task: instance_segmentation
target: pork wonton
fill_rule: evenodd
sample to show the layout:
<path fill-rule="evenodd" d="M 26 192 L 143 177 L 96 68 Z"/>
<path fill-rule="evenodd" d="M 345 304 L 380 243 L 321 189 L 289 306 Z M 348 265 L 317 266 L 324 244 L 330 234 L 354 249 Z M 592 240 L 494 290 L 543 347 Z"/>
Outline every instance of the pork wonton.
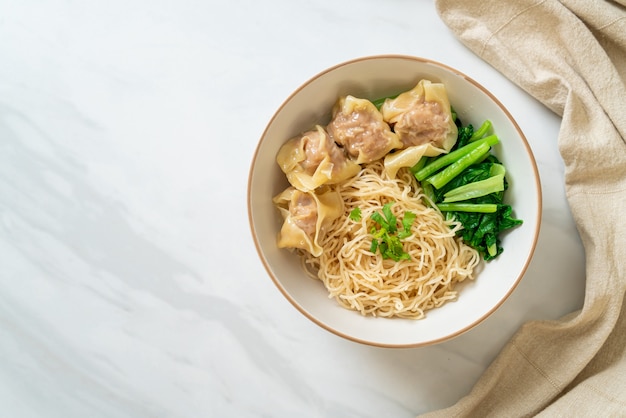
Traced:
<path fill-rule="evenodd" d="M 324 227 L 341 215 L 343 211 L 343 200 L 338 192 L 327 187 L 322 187 L 313 192 L 303 192 L 293 187 L 289 187 L 273 199 L 274 203 L 279 210 L 284 221 L 278 236 L 278 248 L 294 248 L 306 250 L 316 257 L 320 255 L 323 250 L 319 244 L 319 240 L 324 231 Z"/>
<path fill-rule="evenodd" d="M 395 177 L 398 170 L 403 167 L 410 167 L 416 164 L 422 156 L 432 157 L 449 151 L 456 141 L 458 130 L 452 115 L 450 105 L 445 86 L 440 83 L 433 83 L 428 80 L 421 80 L 414 88 L 401 94 L 393 99 L 386 99 L 381 108 L 381 112 L 385 121 L 390 125 L 403 143 L 402 150 L 386 156 L 384 161 L 386 172 L 391 178 Z"/>
<path fill-rule="evenodd" d="M 309 131 L 286 142 L 280 149 L 277 155 L 277 162 L 281 169 L 285 173 L 290 184 L 301 191 L 310 191 L 324 184 L 333 184 L 353 176 L 360 171 L 360 166 L 348 158 L 340 147 L 332 141 L 322 126 L 317 125 L 314 130 Z"/>
<path fill-rule="evenodd" d="M 454 144 L 457 137 L 457 129 L 451 113 L 451 108 L 445 86 L 441 83 L 433 83 L 428 80 L 421 80 L 414 88 L 401 94 L 393 99 L 386 99 L 381 108 L 381 112 L 385 121 L 390 125 L 403 143 L 403 148 L 419 145 L 428 144 L 447 153 Z"/>
<path fill-rule="evenodd" d="M 402 144 L 398 137 L 391 130 L 374 104 L 365 99 L 360 99 L 349 95 L 340 98 L 333 109 L 331 122 L 327 125 L 327 130 L 331 138 L 338 144 L 344 147 L 346 151 L 358 164 L 372 162 L 383 157 L 393 149 L 400 148 Z"/>

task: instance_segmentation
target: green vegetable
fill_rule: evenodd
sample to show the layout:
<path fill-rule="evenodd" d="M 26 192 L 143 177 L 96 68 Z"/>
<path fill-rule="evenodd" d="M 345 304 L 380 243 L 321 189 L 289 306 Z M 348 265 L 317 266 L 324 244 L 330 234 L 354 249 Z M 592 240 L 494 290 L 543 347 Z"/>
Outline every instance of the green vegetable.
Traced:
<path fill-rule="evenodd" d="M 474 131 L 473 125 L 469 124 L 467 126 L 463 126 L 461 122 L 456 118 L 456 124 L 458 128 L 457 140 L 455 144 L 452 148 L 452 152 L 453 151 L 466 145 L 469 143 L 482 138 L 489 132 L 492 126 L 491 122 L 487 120 L 480 126 L 478 130 Z"/>
<path fill-rule="evenodd" d="M 480 145 L 465 154 L 441 171 L 427 178 L 425 181 L 433 185 L 435 188 L 439 189 L 444 186 L 465 169 L 483 158 L 490 150 L 490 146 L 486 143 L 481 143 Z"/>
<path fill-rule="evenodd" d="M 454 178 L 447 184 L 443 187 L 439 189 L 435 189 L 434 192 L 437 201 L 443 201 L 445 194 L 455 189 L 467 184 L 487 179 L 491 176 L 504 173 L 504 168 L 494 156 L 490 154 L 487 154 L 484 159 L 475 164 L 474 164 L 467 168 Z M 498 164 L 496 168 L 492 168 L 494 164 Z"/>
<path fill-rule="evenodd" d="M 410 167 L 410 172 L 414 175 L 426 165 L 431 158 L 430 157 L 422 156 L 420 159 L 414 166 Z"/>
<path fill-rule="evenodd" d="M 376 107 L 379 111 L 380 110 L 386 99 L 394 99 L 400 94 L 396 94 L 396 95 L 382 97 L 371 101 Z"/>
<path fill-rule="evenodd" d="M 487 120 L 485 120 L 479 129 L 474 132 L 471 136 L 469 140 L 471 142 L 481 138 L 490 130 L 492 126 L 491 121 Z"/>
<path fill-rule="evenodd" d="M 503 166 L 499 164 L 493 164 L 491 168 L 491 176 L 484 180 L 474 181 L 455 188 L 444 193 L 444 203 L 461 201 L 483 196 L 502 191 L 504 190 L 504 180 L 505 170 Z"/>
<path fill-rule="evenodd" d="M 492 213 L 481 213 L 453 212 L 455 219 L 463 224 L 464 229 L 459 232 L 465 243 L 478 250 L 486 261 L 493 259 L 504 251 L 500 244 L 499 234 L 504 231 L 522 224 L 522 220 L 516 219 L 512 217 L 512 209 L 510 205 L 496 204 L 497 210 Z"/>
<path fill-rule="evenodd" d="M 402 244 L 400 240 L 409 237 L 411 234 L 410 228 L 417 215 L 409 211 L 405 212 L 401 223 L 403 228 L 398 232 L 397 218 L 393 213 L 391 209 L 392 203 L 386 203 L 382 209 L 382 213 L 378 212 L 374 212 L 370 217 L 378 226 L 373 226 L 370 231 L 372 238 L 372 242 L 370 248 L 370 252 L 375 253 L 378 249 L 384 259 L 392 259 L 395 261 L 406 260 L 410 259 L 410 255 L 404 251 Z"/>
<path fill-rule="evenodd" d="M 500 237 L 502 232 L 520 225 L 523 221 L 513 217 L 511 206 L 503 203 L 505 193 L 508 187 L 505 168 L 490 151 L 491 147 L 499 142 L 499 138 L 495 135 L 484 136 L 493 128 L 491 122 L 486 120 L 476 132 L 471 125 L 464 126 L 457 118 L 458 134 L 456 144 L 449 153 L 430 159 L 411 170 L 416 178 L 421 184 L 424 194 L 445 214 L 447 219 L 454 219 L 462 224 L 463 228 L 456 233 L 463 238 L 464 242 L 479 251 L 487 262 L 502 253 Z"/>
<path fill-rule="evenodd" d="M 408 211 L 406 213 L 405 211 L 402 221 L 403 230 L 398 233 L 398 238 L 403 239 L 407 238 L 411 235 L 411 231 L 410 229 L 416 217 L 416 214 L 412 212 Z"/>
<path fill-rule="evenodd" d="M 497 205 L 495 204 L 461 203 L 438 203 L 437 206 L 442 212 L 448 212 L 452 211 L 465 212 L 488 213 L 492 213 L 497 211 Z"/>
<path fill-rule="evenodd" d="M 474 133 L 473 127 L 471 124 L 466 126 L 458 126 L 457 140 L 453 147 L 451 151 L 461 148 L 469 143 Z"/>
<path fill-rule="evenodd" d="M 491 135 L 468 144 L 449 153 L 440 156 L 432 160 L 421 169 L 416 172 L 415 175 L 416 179 L 421 182 L 434 173 L 443 168 L 453 163 L 476 148 L 484 144 L 491 146 L 496 144 L 500 141 L 496 135 Z"/>
<path fill-rule="evenodd" d="M 424 193 L 433 203 L 437 201 L 435 191 L 433 187 L 430 183 L 424 182 L 421 184 Z"/>
<path fill-rule="evenodd" d="M 352 220 L 356 222 L 359 222 L 361 219 L 361 209 L 358 207 L 356 207 L 350 212 L 349 217 Z"/>

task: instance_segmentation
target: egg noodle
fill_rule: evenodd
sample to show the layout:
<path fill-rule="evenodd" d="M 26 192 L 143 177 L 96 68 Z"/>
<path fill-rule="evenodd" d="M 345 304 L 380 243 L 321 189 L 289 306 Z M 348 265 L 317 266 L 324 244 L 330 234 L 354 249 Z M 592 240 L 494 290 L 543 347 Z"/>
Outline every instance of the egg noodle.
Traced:
<path fill-rule="evenodd" d="M 322 281 L 329 293 L 343 307 L 358 311 L 363 315 L 420 319 L 424 317 L 427 310 L 438 307 L 457 297 L 456 284 L 467 279 L 473 279 L 474 268 L 481 262 L 479 253 L 464 243 L 454 233 L 461 228 L 460 222 L 446 221 L 440 212 L 427 205 L 421 188 L 408 169 L 401 169 L 394 180 L 384 174 L 384 165 L 380 160 L 365 165 L 358 175 L 334 186 L 342 196 L 345 208 L 343 215 L 327 226 L 320 241 L 323 253 L 317 258 L 306 252 L 302 252 L 303 262 L 308 272 Z M 410 256 L 409 260 L 392 261 L 370 251 L 372 239 L 370 232 L 372 225 L 371 214 L 380 211 L 385 203 L 393 202 L 392 211 L 400 219 L 408 210 L 416 214 L 410 236 L 402 241 L 405 250 Z M 351 210 L 360 207 L 361 219 L 356 221 L 350 218 Z"/>

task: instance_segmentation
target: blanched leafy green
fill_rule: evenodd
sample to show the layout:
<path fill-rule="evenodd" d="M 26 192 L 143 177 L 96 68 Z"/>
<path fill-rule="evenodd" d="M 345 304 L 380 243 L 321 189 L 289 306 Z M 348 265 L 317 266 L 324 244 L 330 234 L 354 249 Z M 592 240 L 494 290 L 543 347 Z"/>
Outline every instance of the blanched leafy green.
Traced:
<path fill-rule="evenodd" d="M 473 164 L 483 159 L 485 155 L 489 152 L 490 147 L 487 143 L 483 143 L 471 150 L 467 153 L 463 155 L 457 160 L 453 162 L 437 173 L 425 179 L 425 181 L 432 184 L 435 188 L 440 189 L 447 184 L 457 176 L 464 170 Z"/>
<path fill-rule="evenodd" d="M 417 170 L 411 169 L 418 181 L 422 181 L 426 180 L 435 173 L 442 169 L 454 164 L 467 155 L 475 151 L 476 148 L 487 146 L 487 152 L 490 147 L 498 143 L 500 139 L 495 135 L 491 135 L 468 144 L 460 148 L 454 149 L 450 152 L 433 159 L 430 159 L 421 169 Z M 416 164 L 419 165 L 424 164 L 421 160 Z"/>
<path fill-rule="evenodd" d="M 458 129 L 457 140 L 455 144 L 452 149 L 452 151 L 457 150 L 455 149 L 461 148 L 469 143 L 474 133 L 473 127 L 471 124 L 466 126 L 459 126 Z"/>
<path fill-rule="evenodd" d="M 486 136 L 492 128 L 491 121 L 485 121 L 478 130 L 474 131 L 472 125 L 465 126 L 457 119 L 458 132 L 457 142 L 448 154 L 420 162 L 420 166 L 411 170 L 421 183 L 424 193 L 448 218 L 454 218 L 464 226 L 457 234 L 463 238 L 464 242 L 479 251 L 485 260 L 491 260 L 503 252 L 500 237 L 501 233 L 522 224 L 523 220 L 514 218 L 511 206 L 504 204 L 504 198 L 508 185 L 505 168 L 490 151 L 491 147 L 500 141 L 494 134 Z"/>
<path fill-rule="evenodd" d="M 462 201 L 487 195 L 492 193 L 499 192 L 504 190 L 504 174 L 497 174 L 485 179 L 460 186 L 444 194 L 444 203 Z"/>
<path fill-rule="evenodd" d="M 483 137 L 488 133 L 492 126 L 492 125 L 491 121 L 487 120 L 485 120 L 479 129 L 474 132 L 473 133 L 469 140 L 470 142 L 479 139 Z"/>
<path fill-rule="evenodd" d="M 464 212 L 447 212 L 448 216 L 452 216 L 463 224 L 464 228 L 459 233 L 462 237 L 464 242 L 476 249 L 482 254 L 485 260 L 490 260 L 496 257 L 503 252 L 500 242 L 499 234 L 504 231 L 522 224 L 522 220 L 516 219 L 512 216 L 512 207 L 502 203 L 501 194 L 496 193 L 491 195 L 475 199 L 472 203 L 479 204 L 494 204 L 498 209 L 492 213 Z"/>
<path fill-rule="evenodd" d="M 480 204 L 476 203 L 448 203 L 442 202 L 444 203 L 438 203 L 437 206 L 442 212 L 463 212 L 486 213 L 492 213 L 496 212 L 498 208 L 497 204 L 485 203 Z"/>

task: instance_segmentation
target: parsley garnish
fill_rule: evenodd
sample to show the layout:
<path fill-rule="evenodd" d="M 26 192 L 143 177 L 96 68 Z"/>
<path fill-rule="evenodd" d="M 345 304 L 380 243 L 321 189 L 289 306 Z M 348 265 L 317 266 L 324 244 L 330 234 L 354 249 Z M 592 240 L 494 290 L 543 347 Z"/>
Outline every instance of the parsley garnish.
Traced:
<path fill-rule="evenodd" d="M 402 244 L 400 240 L 409 237 L 411 234 L 410 228 L 417 215 L 409 211 L 405 212 L 401 223 L 403 228 L 398 232 L 397 218 L 393 213 L 391 209 L 392 203 L 386 203 L 382 209 L 382 214 L 379 212 L 375 212 L 371 215 L 371 219 L 377 224 L 370 229 L 372 240 L 370 251 L 375 254 L 378 249 L 384 259 L 391 259 L 395 261 L 410 259 L 410 255 L 404 251 Z"/>

